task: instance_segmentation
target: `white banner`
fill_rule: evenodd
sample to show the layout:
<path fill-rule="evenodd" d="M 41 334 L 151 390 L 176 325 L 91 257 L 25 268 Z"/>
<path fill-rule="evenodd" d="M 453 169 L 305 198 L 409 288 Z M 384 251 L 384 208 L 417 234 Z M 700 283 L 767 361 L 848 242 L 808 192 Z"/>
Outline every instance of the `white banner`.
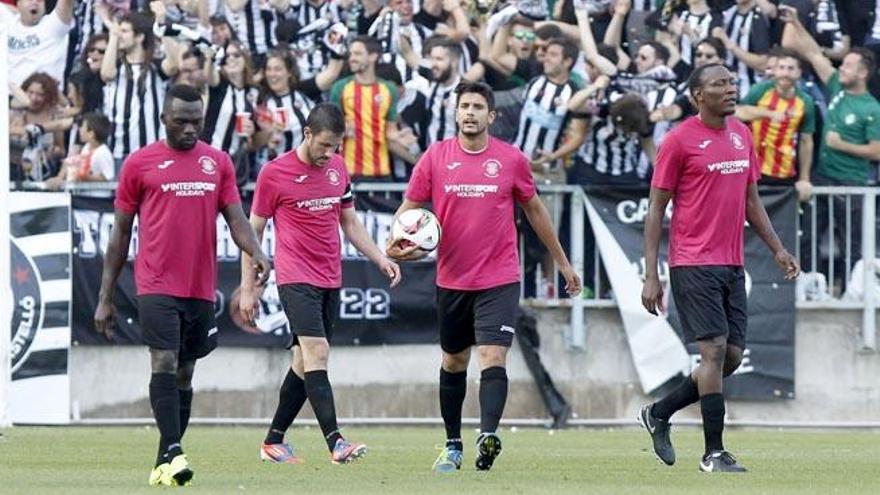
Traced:
<path fill-rule="evenodd" d="M 70 385 L 68 373 L 68 357 L 71 339 L 70 318 L 71 285 L 70 268 L 71 264 L 70 197 L 67 193 L 31 193 L 15 192 L 10 195 L 10 238 L 11 258 L 10 277 L 14 304 L 11 326 L 11 360 L 10 415 L 13 423 L 42 424 L 65 424 L 70 422 Z"/>

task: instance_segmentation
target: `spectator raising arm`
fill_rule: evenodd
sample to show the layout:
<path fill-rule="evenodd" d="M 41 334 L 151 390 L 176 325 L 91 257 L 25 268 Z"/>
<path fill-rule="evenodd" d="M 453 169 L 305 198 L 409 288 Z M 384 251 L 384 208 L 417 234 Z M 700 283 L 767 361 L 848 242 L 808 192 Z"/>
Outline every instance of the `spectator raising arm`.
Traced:
<path fill-rule="evenodd" d="M 799 20 L 795 9 L 789 6 L 781 5 L 779 9 L 779 16 L 786 24 L 783 31 L 782 46 L 793 49 L 809 62 L 822 82 L 827 84 L 835 70 L 830 60 L 822 54 L 820 47 Z"/>
<path fill-rule="evenodd" d="M 599 54 L 592 31 L 588 15 L 585 10 L 576 10 L 575 13 L 580 31 L 580 35 L 581 47 L 584 52 L 588 62 L 595 66 L 602 73 L 609 76 L 613 76 L 617 74 L 617 68 L 614 63 Z"/>

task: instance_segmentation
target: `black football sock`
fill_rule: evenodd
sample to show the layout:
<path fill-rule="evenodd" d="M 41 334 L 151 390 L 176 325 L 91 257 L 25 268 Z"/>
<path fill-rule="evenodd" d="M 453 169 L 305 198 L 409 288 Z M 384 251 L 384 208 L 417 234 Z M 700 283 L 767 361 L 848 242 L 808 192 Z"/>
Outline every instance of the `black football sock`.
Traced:
<path fill-rule="evenodd" d="M 156 465 L 168 462 L 176 455 L 181 452 L 180 441 L 180 400 L 176 382 L 176 375 L 172 373 L 152 373 L 149 388 L 150 400 L 153 413 L 160 435 L 159 452 L 158 450 Z"/>
<path fill-rule="evenodd" d="M 725 405 L 723 394 L 719 393 L 706 394 L 700 398 L 705 444 L 705 451 L 707 455 L 710 451 L 724 450 L 722 438 L 724 425 Z"/>
<path fill-rule="evenodd" d="M 333 395 L 326 370 L 305 371 L 305 388 L 308 398 L 326 441 L 329 449 L 332 451 L 335 445 L 336 441 L 342 437 L 338 430 L 337 420 Z"/>
<path fill-rule="evenodd" d="M 481 376 L 479 398 L 481 413 L 481 432 L 487 433 L 491 432 L 494 433 L 497 429 L 505 406 L 508 390 L 508 379 L 506 373 L 506 369 L 502 367 L 490 367 L 482 371 Z"/>
<path fill-rule="evenodd" d="M 455 373 L 446 371 L 441 368 L 440 372 L 439 391 L 440 408 L 447 436 L 447 446 L 459 450 L 463 450 L 461 438 L 461 428 L 462 406 L 466 395 L 467 385 L 467 371 Z"/>
<path fill-rule="evenodd" d="M 655 418 L 667 422 L 674 413 L 696 402 L 700 399 L 696 382 L 693 381 L 692 377 L 688 376 L 681 384 L 660 400 L 653 404 L 651 411 L 651 415 Z"/>
<path fill-rule="evenodd" d="M 269 444 L 277 444 L 283 442 L 284 436 L 303 406 L 307 398 L 305 383 L 299 376 L 294 373 L 292 369 L 288 368 L 288 372 L 280 389 L 279 396 L 279 402 L 268 433 L 264 443 Z"/>
<path fill-rule="evenodd" d="M 191 413 L 191 408 L 193 397 L 193 389 L 178 389 L 180 405 L 179 407 L 180 427 L 180 434 L 181 440 L 184 435 L 188 425 Z"/>

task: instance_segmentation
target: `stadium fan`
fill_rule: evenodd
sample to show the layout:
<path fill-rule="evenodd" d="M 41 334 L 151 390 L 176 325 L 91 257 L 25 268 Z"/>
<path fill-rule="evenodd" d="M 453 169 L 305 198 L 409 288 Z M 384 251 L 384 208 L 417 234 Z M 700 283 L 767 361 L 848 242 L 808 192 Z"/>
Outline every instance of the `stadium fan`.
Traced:
<path fill-rule="evenodd" d="M 723 21 L 721 26 L 717 26 L 712 29 L 711 35 L 723 43 L 727 51 L 726 65 L 734 70 L 738 78 L 740 90 L 740 97 L 744 97 L 751 86 L 761 80 L 761 72 L 765 66 L 768 52 L 771 44 L 769 20 L 761 9 L 756 0 L 738 0 L 736 5 L 729 8 L 723 12 L 722 17 Z"/>
<path fill-rule="evenodd" d="M 758 160 L 762 174 L 761 185 L 795 185 L 800 201 L 808 201 L 811 196 L 811 172 L 813 157 L 813 134 L 815 130 L 816 111 L 813 99 L 798 87 L 802 74 L 801 59 L 793 51 L 782 49 L 775 52 L 776 63 L 773 79 L 754 85 L 738 107 L 736 115 L 742 120 L 750 122 Z"/>
<path fill-rule="evenodd" d="M 15 9 L 0 4 L 0 22 L 8 26 L 9 64 L 8 71 L 10 83 L 19 85 L 32 74 L 38 71 L 45 72 L 57 82 L 64 82 L 68 42 L 68 35 L 74 26 L 73 17 L 74 0 L 58 0 L 52 12 L 46 13 L 46 2 L 42 0 L 19 0 Z"/>

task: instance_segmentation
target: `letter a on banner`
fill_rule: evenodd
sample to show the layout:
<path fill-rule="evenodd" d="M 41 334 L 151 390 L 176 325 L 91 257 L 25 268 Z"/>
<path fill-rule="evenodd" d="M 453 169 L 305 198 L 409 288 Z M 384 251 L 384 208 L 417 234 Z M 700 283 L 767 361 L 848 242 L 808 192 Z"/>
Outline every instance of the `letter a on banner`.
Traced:
<path fill-rule="evenodd" d="M 683 343 L 665 317 L 650 315 L 642 305 L 640 297 L 643 283 L 637 269 L 628 259 L 622 248 L 588 198 L 586 196 L 585 205 L 600 254 L 611 284 L 620 313 L 633 361 L 644 393 L 649 394 L 669 380 L 686 372 L 689 368 L 689 356 Z"/>

